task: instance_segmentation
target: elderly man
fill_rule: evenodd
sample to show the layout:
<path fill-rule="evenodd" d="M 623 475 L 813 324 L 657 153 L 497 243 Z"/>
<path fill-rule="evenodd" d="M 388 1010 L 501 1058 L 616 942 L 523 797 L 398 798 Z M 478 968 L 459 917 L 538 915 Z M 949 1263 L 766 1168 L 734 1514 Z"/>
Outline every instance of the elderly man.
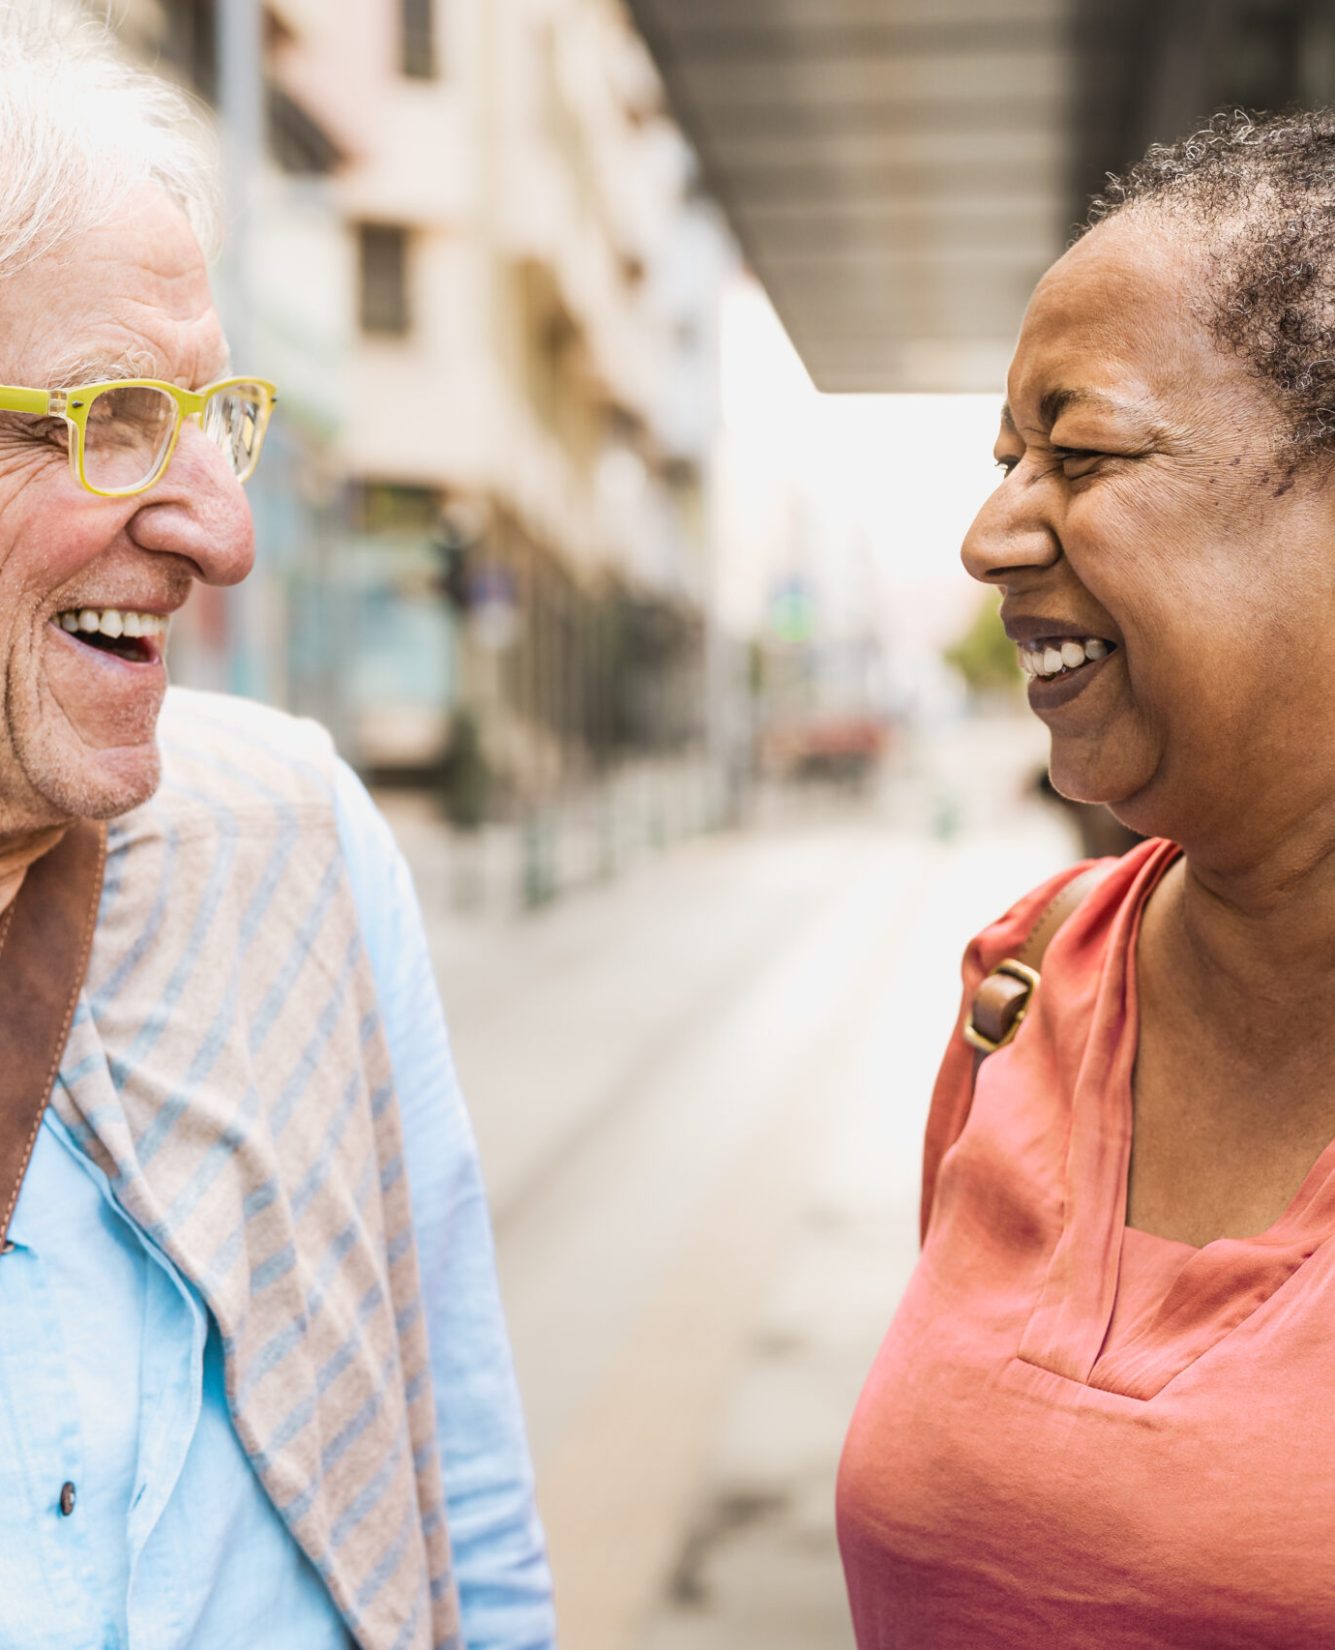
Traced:
<path fill-rule="evenodd" d="M 0 16 L 0 1008 L 0 1646 L 230 1647 L 545 1647 L 553 1641 L 549 1580 L 494 1272 L 483 1192 L 406 870 L 378 816 L 319 728 L 225 699 L 165 692 L 164 641 L 195 583 L 233 585 L 251 570 L 253 533 L 241 485 L 255 464 L 273 398 L 268 384 L 232 377 L 201 251 L 211 220 L 209 176 L 185 109 L 165 87 L 120 65 L 102 35 L 34 19 L 31 4 Z"/>

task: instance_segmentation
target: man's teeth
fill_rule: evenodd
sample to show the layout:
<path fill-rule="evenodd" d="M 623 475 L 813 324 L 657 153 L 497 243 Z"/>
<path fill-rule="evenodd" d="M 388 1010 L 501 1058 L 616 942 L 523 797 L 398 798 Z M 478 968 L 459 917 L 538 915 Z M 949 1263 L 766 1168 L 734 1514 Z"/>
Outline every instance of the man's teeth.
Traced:
<path fill-rule="evenodd" d="M 1083 640 L 1068 638 L 1042 643 L 1021 645 L 1019 653 L 1022 670 L 1030 677 L 1048 678 L 1080 668 L 1087 662 L 1104 658 L 1110 652 L 1110 644 L 1099 638 L 1087 638 Z"/>
<path fill-rule="evenodd" d="M 125 637 L 136 638 L 157 638 L 165 635 L 168 625 L 167 617 L 161 615 L 114 609 L 98 610 L 86 608 L 63 612 L 57 617 L 61 628 L 70 633 L 99 634 L 114 639 Z"/>

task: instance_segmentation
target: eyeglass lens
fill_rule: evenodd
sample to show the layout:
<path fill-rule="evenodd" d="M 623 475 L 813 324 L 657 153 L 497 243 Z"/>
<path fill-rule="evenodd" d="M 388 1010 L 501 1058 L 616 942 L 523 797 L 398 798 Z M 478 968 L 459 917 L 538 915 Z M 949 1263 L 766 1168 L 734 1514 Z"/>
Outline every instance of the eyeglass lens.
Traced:
<path fill-rule="evenodd" d="M 242 480 L 247 479 L 254 467 L 263 433 L 266 397 L 257 385 L 241 383 L 213 393 L 205 404 L 202 420 L 203 431 L 220 448 L 234 473 Z"/>
<path fill-rule="evenodd" d="M 155 474 L 169 448 L 176 425 L 177 409 L 174 399 L 163 391 L 149 387 L 131 386 L 108 389 L 94 397 L 88 409 L 84 440 L 84 469 L 87 480 L 94 486 L 109 491 L 137 487 Z"/>

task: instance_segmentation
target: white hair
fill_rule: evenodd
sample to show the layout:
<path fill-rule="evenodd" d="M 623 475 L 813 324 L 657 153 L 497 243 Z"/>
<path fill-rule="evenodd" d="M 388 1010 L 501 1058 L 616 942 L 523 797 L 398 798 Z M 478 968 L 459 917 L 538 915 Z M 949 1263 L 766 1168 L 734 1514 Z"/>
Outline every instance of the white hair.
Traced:
<path fill-rule="evenodd" d="M 221 236 L 222 215 L 212 131 L 182 89 L 125 60 L 107 24 L 94 21 L 72 0 L 0 0 L 0 279 L 14 273 L 78 235 L 105 222 L 137 187 L 156 183 L 181 207 L 206 257 L 216 252 Z"/>

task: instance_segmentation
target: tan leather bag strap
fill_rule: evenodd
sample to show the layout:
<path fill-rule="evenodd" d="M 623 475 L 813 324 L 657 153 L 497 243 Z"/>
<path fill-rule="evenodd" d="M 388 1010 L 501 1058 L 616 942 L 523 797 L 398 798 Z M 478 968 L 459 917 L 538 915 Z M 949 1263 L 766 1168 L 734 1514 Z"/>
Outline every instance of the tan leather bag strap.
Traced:
<path fill-rule="evenodd" d="M 29 868 L 16 898 L 0 918 L 0 1255 L 10 1250 L 7 1234 L 49 1095 L 53 1087 L 87 969 L 101 893 L 106 854 L 106 826 L 82 820 L 69 829 L 55 847 Z"/>
<path fill-rule="evenodd" d="M 1042 963 L 1052 938 L 1106 871 L 1106 863 L 1092 866 L 1068 882 L 1043 909 L 1026 939 L 1015 955 L 1001 960 L 981 982 L 975 994 L 963 1035 L 975 1050 L 975 1073 L 984 1058 L 1013 1039 L 1029 1008 L 1039 984 Z"/>

